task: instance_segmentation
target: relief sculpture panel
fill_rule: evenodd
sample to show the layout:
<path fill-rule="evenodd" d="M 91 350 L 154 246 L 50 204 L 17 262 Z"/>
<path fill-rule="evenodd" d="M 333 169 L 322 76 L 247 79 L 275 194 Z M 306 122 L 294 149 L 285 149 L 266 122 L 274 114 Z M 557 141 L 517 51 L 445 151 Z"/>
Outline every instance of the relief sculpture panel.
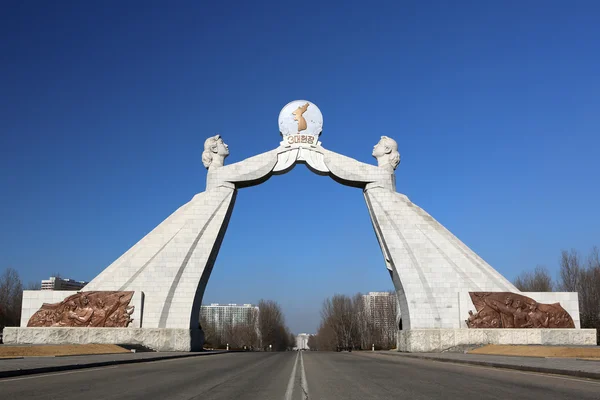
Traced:
<path fill-rule="evenodd" d="M 470 296 L 477 312 L 469 311 L 469 317 L 466 321 L 468 328 L 575 328 L 573 320 L 569 314 L 559 303 L 549 304 L 543 304 L 523 295 L 510 292 L 469 292 Z"/>
<path fill-rule="evenodd" d="M 134 293 L 133 291 L 91 291 L 77 293 L 68 297 L 59 303 L 51 304 L 45 303 L 28 321 L 28 327 L 126 327 L 134 320 L 130 317 L 134 310 L 134 306 L 129 305 Z"/>

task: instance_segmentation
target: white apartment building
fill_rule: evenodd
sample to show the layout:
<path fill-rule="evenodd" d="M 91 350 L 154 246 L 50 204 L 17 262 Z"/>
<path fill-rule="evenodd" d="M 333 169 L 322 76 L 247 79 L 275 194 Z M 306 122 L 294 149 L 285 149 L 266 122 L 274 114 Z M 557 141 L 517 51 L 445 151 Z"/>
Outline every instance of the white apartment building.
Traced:
<path fill-rule="evenodd" d="M 395 330 L 399 319 L 399 309 L 397 305 L 396 295 L 391 292 L 370 292 L 363 296 L 363 303 L 365 308 L 365 312 L 369 318 L 373 323 L 375 327 Z"/>
<path fill-rule="evenodd" d="M 240 324 L 246 324 L 254 322 L 258 331 L 258 319 L 259 307 L 249 304 L 223 304 L 213 303 L 209 305 L 202 305 L 200 311 L 200 319 L 206 319 L 207 322 L 213 324 L 218 333 L 222 334 L 225 326 L 228 322 L 232 326 Z"/>
<path fill-rule="evenodd" d="M 76 281 L 72 279 L 65 279 L 58 277 L 50 277 L 49 279 L 41 281 L 41 290 L 71 291 L 76 291 L 81 289 L 89 282 L 81 281 Z"/>

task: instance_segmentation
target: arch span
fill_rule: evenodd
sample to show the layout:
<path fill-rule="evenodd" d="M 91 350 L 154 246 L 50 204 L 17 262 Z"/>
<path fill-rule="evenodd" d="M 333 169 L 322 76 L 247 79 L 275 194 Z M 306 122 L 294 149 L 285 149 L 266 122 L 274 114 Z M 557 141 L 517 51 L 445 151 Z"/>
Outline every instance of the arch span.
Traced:
<path fill-rule="evenodd" d="M 143 328 L 198 329 L 198 317 L 203 295 L 222 242 L 235 202 L 237 190 L 262 183 L 273 175 L 286 173 L 297 163 L 304 163 L 315 173 L 332 177 L 336 182 L 362 190 L 373 227 L 398 297 L 403 329 L 430 328 L 461 328 L 458 291 L 518 291 L 515 287 L 422 209 L 415 205 L 404 195 L 396 192 L 394 171 L 400 159 L 394 141 L 385 137 L 374 147 L 373 155 L 377 158 L 378 166 L 365 164 L 328 150 L 317 144 L 283 144 L 276 149 L 230 165 L 224 165 L 224 159 L 230 152 L 219 136 L 208 139 L 205 148 L 212 153 L 205 158 L 208 170 L 206 190 L 178 209 L 102 272 L 87 285 L 86 290 L 130 290 L 144 292 Z"/>

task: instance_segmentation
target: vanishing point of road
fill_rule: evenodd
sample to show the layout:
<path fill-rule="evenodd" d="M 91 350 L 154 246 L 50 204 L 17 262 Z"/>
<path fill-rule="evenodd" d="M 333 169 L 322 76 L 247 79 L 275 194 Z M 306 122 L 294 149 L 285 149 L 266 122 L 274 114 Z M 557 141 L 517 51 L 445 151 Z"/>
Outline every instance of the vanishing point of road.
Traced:
<path fill-rule="evenodd" d="M 600 381 L 509 370 L 445 363 L 365 352 L 341 353 L 316 352 L 233 353 L 159 361 L 0 379 L 0 399 L 8 399 L 187 399 L 274 399 L 278 400 L 321 399 L 365 400 L 370 399 L 503 399 L 581 399 L 600 399 Z"/>

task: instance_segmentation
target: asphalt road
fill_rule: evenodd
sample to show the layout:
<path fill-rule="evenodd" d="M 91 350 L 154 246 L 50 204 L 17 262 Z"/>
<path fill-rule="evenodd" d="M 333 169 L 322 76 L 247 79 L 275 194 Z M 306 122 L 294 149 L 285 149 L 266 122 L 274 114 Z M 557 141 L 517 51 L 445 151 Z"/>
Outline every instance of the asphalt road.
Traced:
<path fill-rule="evenodd" d="M 600 399 L 600 382 L 574 378 L 445 363 L 374 354 L 369 352 L 337 353 L 313 352 L 286 352 L 282 353 L 235 353 L 124 365 L 4 379 L 0 380 L 0 399 L 246 399 L 342 399 L 346 400 L 357 399 L 503 399 Z"/>

